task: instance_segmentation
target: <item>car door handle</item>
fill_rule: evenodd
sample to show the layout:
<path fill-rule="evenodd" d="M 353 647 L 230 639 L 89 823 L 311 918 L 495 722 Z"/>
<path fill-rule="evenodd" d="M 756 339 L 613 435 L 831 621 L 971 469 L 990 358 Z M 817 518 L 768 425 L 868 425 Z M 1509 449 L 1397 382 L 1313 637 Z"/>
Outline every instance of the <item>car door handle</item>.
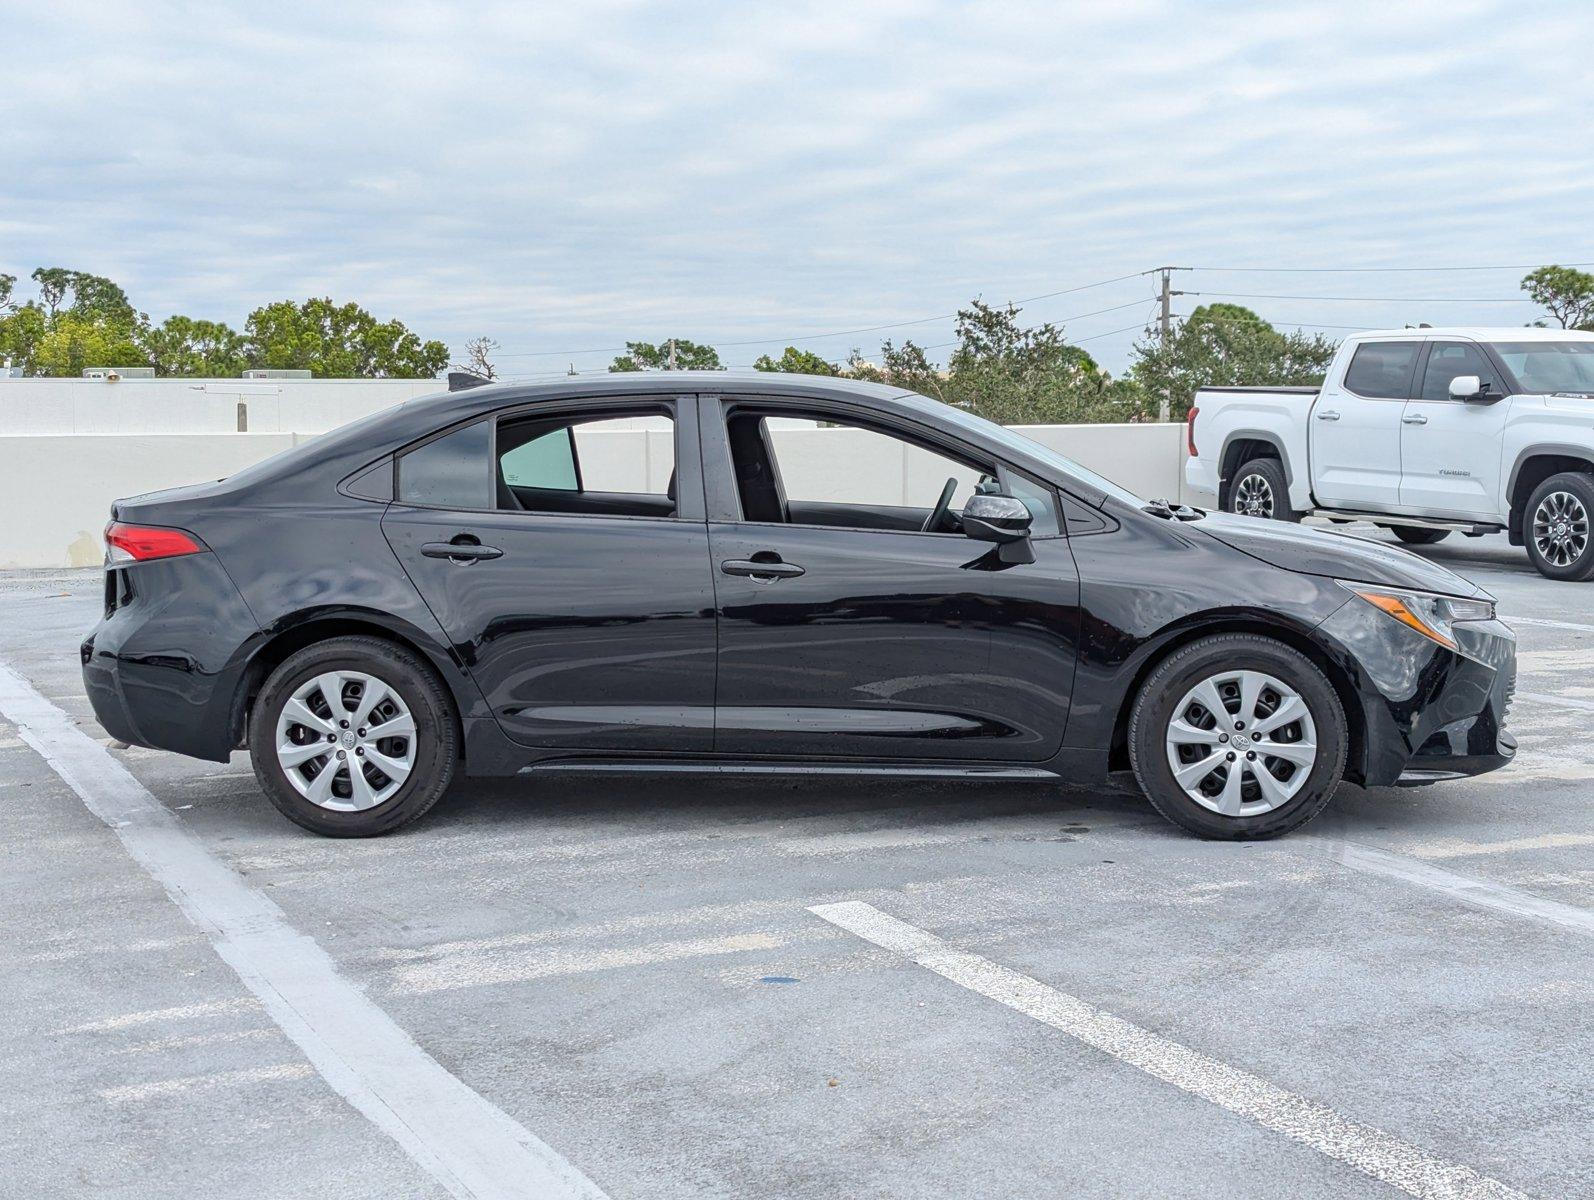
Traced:
<path fill-rule="evenodd" d="M 1403 415 L 1403 423 L 1410 425 L 1424 425 L 1429 422 L 1427 416 L 1422 414 Z"/>
<path fill-rule="evenodd" d="M 719 565 L 722 573 L 734 576 L 743 576 L 763 581 L 770 581 L 775 579 L 796 577 L 805 574 L 805 569 L 800 566 L 780 561 L 725 560 Z"/>
<path fill-rule="evenodd" d="M 467 534 L 449 542 L 437 542 L 425 543 L 421 548 L 421 555 L 432 558 L 447 559 L 457 563 L 463 563 L 500 558 L 503 553 L 502 549 L 483 545 L 473 538 L 466 540 Z"/>
<path fill-rule="evenodd" d="M 1340 415 L 1337 411 L 1329 410 L 1327 411 L 1321 411 L 1316 414 L 1316 419 L 1323 421 L 1336 421 L 1340 419 Z"/>

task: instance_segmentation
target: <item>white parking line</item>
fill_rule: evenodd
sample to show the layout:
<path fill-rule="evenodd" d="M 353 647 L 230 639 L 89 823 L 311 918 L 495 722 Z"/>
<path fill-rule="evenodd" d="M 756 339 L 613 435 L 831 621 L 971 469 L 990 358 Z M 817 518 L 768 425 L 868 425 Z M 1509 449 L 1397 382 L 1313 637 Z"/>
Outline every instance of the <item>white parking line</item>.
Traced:
<path fill-rule="evenodd" d="M 1094 1007 L 1066 993 L 974 954 L 954 949 L 938 937 L 888 915 L 866 903 L 851 901 L 811 906 L 811 912 L 869 942 L 900 955 L 957 984 L 1044 1023 L 1153 1076 L 1423 1200 L 1524 1200 L 1523 1194 L 1467 1166 L 1442 1159 L 1375 1128 L 1346 1119 L 1324 1105 L 1288 1091 Z"/>
<path fill-rule="evenodd" d="M 1594 712 L 1594 701 L 1582 699 L 1556 696 L 1557 695 L 1518 691 L 1513 698 L 1550 706 L 1560 707 L 1583 712 Z"/>
<path fill-rule="evenodd" d="M 383 1011 L 340 974 L 334 962 L 316 942 L 293 929 L 278 906 L 211 853 L 116 760 L 14 671 L 0 664 L 0 713 L 100 819 L 114 830 L 129 854 L 164 888 L 331 1087 L 389 1136 L 449 1193 L 464 1200 L 600 1200 L 605 1194 L 555 1151 L 438 1064 Z"/>
<path fill-rule="evenodd" d="M 1340 848 L 1340 859 L 1346 866 L 1420 886 L 1467 904 L 1548 923 L 1586 935 L 1594 935 L 1594 911 L 1541 898 L 1508 886 L 1466 876 L 1399 854 L 1347 841 Z"/>
<path fill-rule="evenodd" d="M 1594 625 L 1539 618 L 1516 616 L 1506 616 L 1501 618 L 1509 626 L 1526 625 L 1594 633 Z"/>

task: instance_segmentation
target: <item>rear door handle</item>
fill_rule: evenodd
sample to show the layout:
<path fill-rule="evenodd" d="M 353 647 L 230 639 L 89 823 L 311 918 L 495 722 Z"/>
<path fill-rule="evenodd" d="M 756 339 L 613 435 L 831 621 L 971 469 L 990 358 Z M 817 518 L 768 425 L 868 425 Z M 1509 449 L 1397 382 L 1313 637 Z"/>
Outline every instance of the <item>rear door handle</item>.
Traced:
<path fill-rule="evenodd" d="M 1321 411 L 1316 414 L 1316 418 L 1321 421 L 1336 421 L 1340 419 L 1340 415 L 1337 411 L 1329 410 L 1327 411 Z"/>
<path fill-rule="evenodd" d="M 1427 416 L 1422 414 L 1403 415 L 1403 423 L 1410 425 L 1424 425 L 1429 422 Z"/>
<path fill-rule="evenodd" d="M 476 539 L 468 535 L 462 535 L 448 542 L 433 542 L 422 544 L 421 555 L 432 558 L 447 559 L 457 563 L 464 563 L 500 558 L 504 552 L 499 548 L 483 545 Z"/>
<path fill-rule="evenodd" d="M 724 574 L 735 576 L 743 576 L 766 581 L 783 578 L 790 578 L 805 575 L 805 569 L 799 565 L 776 561 L 733 560 L 723 560 L 719 567 Z"/>

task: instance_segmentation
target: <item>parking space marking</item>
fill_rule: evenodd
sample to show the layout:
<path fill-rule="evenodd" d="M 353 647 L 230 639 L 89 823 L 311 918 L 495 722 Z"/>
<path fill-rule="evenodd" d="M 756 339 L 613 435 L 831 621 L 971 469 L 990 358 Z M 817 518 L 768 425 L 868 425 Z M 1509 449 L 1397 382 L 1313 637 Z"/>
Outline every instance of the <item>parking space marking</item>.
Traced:
<path fill-rule="evenodd" d="M 1594 712 L 1594 701 L 1539 693 L 1517 691 L 1514 699 L 1556 707 L 1561 707 L 1583 712 Z"/>
<path fill-rule="evenodd" d="M 1594 845 L 1594 834 L 1576 833 L 1550 833 L 1489 842 L 1480 842 L 1449 839 L 1406 847 L 1406 852 L 1422 860 L 1465 857 L 1544 849 L 1569 848 Z"/>
<path fill-rule="evenodd" d="M 1502 618 L 1508 626 L 1523 625 L 1545 627 L 1581 632 L 1589 632 L 1594 633 L 1594 625 L 1548 619 L 1517 616 L 1507 616 Z"/>
<path fill-rule="evenodd" d="M 1459 874 L 1407 856 L 1347 841 L 1339 849 L 1340 861 L 1351 868 L 1396 879 L 1425 888 L 1470 905 L 1548 923 L 1585 935 L 1594 935 L 1594 911 L 1541 898 L 1512 887 Z"/>
<path fill-rule="evenodd" d="M 333 960 L 314 940 L 294 930 L 279 907 L 211 853 L 104 748 L 10 668 L 0 664 L 0 712 L 97 817 L 116 833 L 129 855 L 162 885 L 329 1085 L 391 1138 L 450 1194 L 463 1200 L 603 1200 L 604 1193 L 554 1150 L 445 1069 L 357 987 L 342 976 Z"/>
<path fill-rule="evenodd" d="M 972 953 L 957 950 L 938 937 L 861 901 L 811 905 L 813 914 L 873 944 L 904 957 L 950 981 L 1048 1025 L 1127 1064 L 1423 1200 L 1525 1200 L 1524 1194 L 1467 1166 L 1442 1159 L 1378 1129 L 1347 1119 L 1324 1105 L 1288 1091 L 1097 1008 L 1037 980 Z"/>

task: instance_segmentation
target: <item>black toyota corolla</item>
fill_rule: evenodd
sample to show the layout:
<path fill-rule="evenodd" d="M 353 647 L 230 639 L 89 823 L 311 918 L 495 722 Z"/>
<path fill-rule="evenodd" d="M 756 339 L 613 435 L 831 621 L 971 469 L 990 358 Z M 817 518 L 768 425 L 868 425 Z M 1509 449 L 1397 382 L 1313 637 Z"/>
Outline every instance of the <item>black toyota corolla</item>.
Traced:
<path fill-rule="evenodd" d="M 1358 539 L 1144 501 L 1035 442 L 961 411 L 897 389 L 822 378 L 681 373 L 466 390 L 408 402 L 215 482 L 118 501 L 106 532 L 105 616 L 81 647 L 86 686 L 99 720 L 116 739 L 217 761 L 246 746 L 265 794 L 289 819 L 324 835 L 384 834 L 427 812 L 455 777 L 605 771 L 847 772 L 1084 782 L 1129 768 L 1158 812 L 1202 837 L 1257 838 L 1286 833 L 1321 812 L 1342 777 L 1367 785 L 1428 783 L 1503 766 L 1516 748 L 1503 724 L 1514 675 L 1514 638 L 1476 586 L 1405 551 Z"/>

